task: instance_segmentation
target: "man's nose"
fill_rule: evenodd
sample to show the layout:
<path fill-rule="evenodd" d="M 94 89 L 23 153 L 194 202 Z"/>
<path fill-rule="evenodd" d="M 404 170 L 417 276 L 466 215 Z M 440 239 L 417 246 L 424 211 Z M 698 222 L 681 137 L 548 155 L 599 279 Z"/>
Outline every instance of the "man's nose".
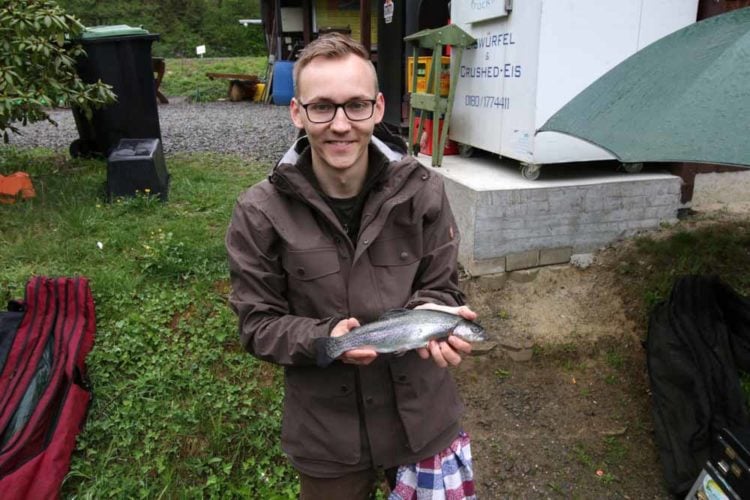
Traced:
<path fill-rule="evenodd" d="M 344 107 L 338 107 L 335 111 L 334 117 L 331 123 L 331 128 L 338 130 L 348 130 L 351 126 L 350 122 L 344 111 Z"/>

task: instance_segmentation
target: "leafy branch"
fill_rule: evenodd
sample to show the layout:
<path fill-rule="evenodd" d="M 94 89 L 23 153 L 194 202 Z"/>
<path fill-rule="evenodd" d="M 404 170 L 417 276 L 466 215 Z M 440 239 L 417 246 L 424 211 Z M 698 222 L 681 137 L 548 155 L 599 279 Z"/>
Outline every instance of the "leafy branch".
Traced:
<path fill-rule="evenodd" d="M 44 109 L 53 106 L 77 106 L 90 119 L 94 110 L 114 102 L 116 98 L 111 86 L 99 81 L 92 84 L 83 83 L 76 71 L 76 60 L 86 56 L 84 49 L 73 41 L 79 37 L 85 28 L 77 19 L 67 14 L 52 0 L 0 0 L 0 131 L 6 144 L 9 140 L 8 131 L 20 133 L 16 123 L 23 125 L 44 120 L 55 123 Z"/>

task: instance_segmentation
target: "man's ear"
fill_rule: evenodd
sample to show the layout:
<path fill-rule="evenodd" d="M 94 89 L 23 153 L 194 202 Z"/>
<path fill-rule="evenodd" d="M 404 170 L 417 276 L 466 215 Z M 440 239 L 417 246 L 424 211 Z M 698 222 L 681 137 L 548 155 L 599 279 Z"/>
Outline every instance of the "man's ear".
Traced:
<path fill-rule="evenodd" d="M 299 129 L 303 129 L 304 125 L 301 115 L 304 111 L 302 107 L 299 103 L 295 97 L 293 97 L 290 102 L 290 114 L 293 124 Z"/>
<path fill-rule="evenodd" d="M 379 91 L 376 100 L 374 114 L 375 122 L 376 124 L 381 122 L 384 116 L 385 108 L 385 102 L 383 94 Z"/>

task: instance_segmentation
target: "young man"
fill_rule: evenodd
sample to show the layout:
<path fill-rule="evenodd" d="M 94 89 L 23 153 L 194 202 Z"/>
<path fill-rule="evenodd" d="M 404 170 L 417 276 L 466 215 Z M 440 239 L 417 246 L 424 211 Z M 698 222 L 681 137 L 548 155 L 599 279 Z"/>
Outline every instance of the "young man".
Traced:
<path fill-rule="evenodd" d="M 416 462 L 437 457 L 466 462 L 462 474 L 468 497 L 471 493 L 468 439 L 460 430 L 459 418 L 463 408 L 446 365 L 457 365 L 472 346 L 455 336 L 401 356 L 379 354 L 369 349 L 353 349 L 326 368 L 316 367 L 316 338 L 340 335 L 395 308 L 436 307 L 473 320 L 476 316 L 463 302 L 457 279 L 458 232 L 439 176 L 404 154 L 403 141 L 385 134 L 390 146 L 373 134 L 385 111 L 374 68 L 362 46 L 345 36 L 335 34 L 318 38 L 303 51 L 294 68 L 295 96 L 289 106 L 293 123 L 306 134 L 286 153 L 267 180 L 252 187 L 238 199 L 227 234 L 232 291 L 230 301 L 240 320 L 240 337 L 246 349 L 256 357 L 285 366 L 285 388 L 281 446 L 301 476 L 301 499 L 368 499 L 379 472 L 384 470 L 393 486 L 398 466 L 412 466 L 399 472 L 403 484 L 416 481 Z"/>

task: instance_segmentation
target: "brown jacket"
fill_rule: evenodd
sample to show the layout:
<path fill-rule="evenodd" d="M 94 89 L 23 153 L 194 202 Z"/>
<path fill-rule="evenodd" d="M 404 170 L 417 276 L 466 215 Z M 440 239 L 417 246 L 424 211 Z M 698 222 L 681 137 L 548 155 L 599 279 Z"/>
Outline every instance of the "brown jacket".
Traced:
<path fill-rule="evenodd" d="M 410 157 L 404 158 L 373 137 L 370 157 L 387 163 L 383 181 L 371 191 L 364 206 L 358 241 L 352 242 L 331 209 L 302 174 L 297 162 L 309 160 L 309 154 L 298 154 L 299 144 L 288 152 L 268 179 L 246 190 L 236 204 L 226 238 L 232 283 L 231 306 L 239 316 L 241 342 L 255 357 L 285 366 L 285 395 L 281 446 L 303 473 L 321 476 L 333 476 L 367 466 L 389 467 L 417 461 L 444 449 L 456 435 L 462 406 L 450 373 L 412 351 L 402 356 L 380 355 L 370 366 L 358 367 L 337 362 L 324 369 L 315 365 L 314 339 L 327 336 L 340 318 L 355 317 L 362 323 L 375 320 L 386 310 L 428 302 L 450 305 L 463 304 L 457 281 L 458 233 L 440 177 Z"/>

